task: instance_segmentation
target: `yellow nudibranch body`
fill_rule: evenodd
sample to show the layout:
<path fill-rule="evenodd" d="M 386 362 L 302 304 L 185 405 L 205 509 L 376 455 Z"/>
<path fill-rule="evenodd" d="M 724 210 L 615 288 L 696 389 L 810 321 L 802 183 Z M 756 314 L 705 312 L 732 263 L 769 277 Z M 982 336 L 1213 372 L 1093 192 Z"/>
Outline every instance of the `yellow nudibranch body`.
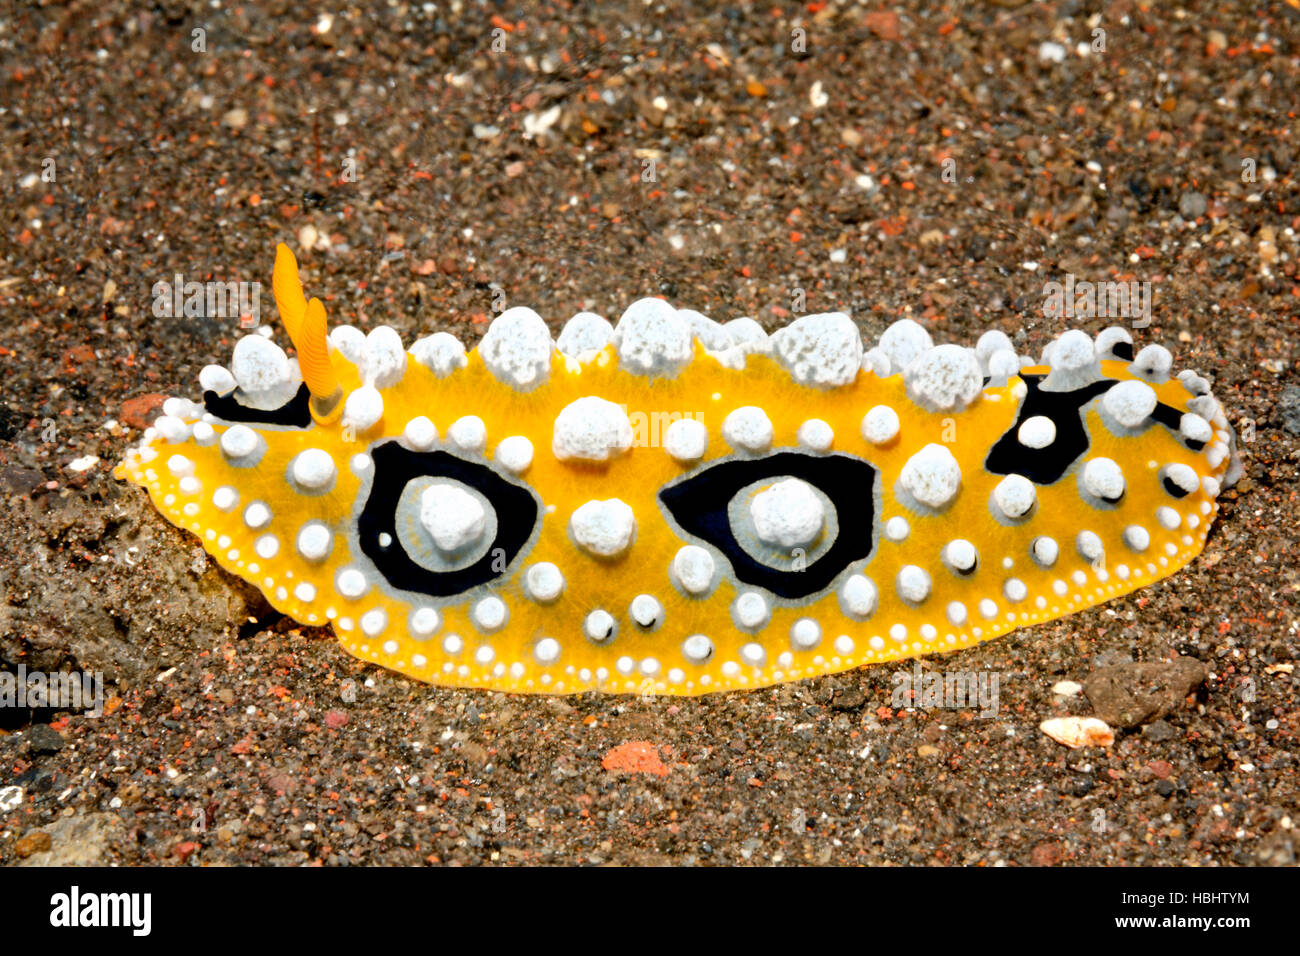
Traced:
<path fill-rule="evenodd" d="M 1037 361 L 1017 356 L 1005 334 L 989 331 L 974 348 L 934 344 L 919 323 L 901 319 L 867 349 L 853 320 L 841 313 L 805 316 L 769 336 L 748 317 L 721 324 L 653 298 L 633 303 L 616 325 L 580 312 L 554 342 L 542 318 L 522 307 L 501 313 L 473 352 L 444 332 L 404 345 L 392 329 L 327 328 L 321 303 L 303 298 L 292 256 L 281 246 L 274 293 L 297 359 L 257 333 L 239 340 L 230 366 L 202 370 L 203 402 L 175 398 L 114 473 L 143 487 L 168 521 L 194 533 L 221 566 L 258 587 L 276 609 L 307 625 L 331 625 L 347 652 L 423 682 L 525 693 L 701 693 L 758 687 L 963 647 L 1120 596 L 1175 572 L 1200 553 L 1217 510 L 1216 497 L 1240 472 L 1234 435 L 1206 380 L 1189 370 L 1173 377 L 1169 352 L 1154 344 L 1135 354 L 1127 331 L 1064 332 Z"/>

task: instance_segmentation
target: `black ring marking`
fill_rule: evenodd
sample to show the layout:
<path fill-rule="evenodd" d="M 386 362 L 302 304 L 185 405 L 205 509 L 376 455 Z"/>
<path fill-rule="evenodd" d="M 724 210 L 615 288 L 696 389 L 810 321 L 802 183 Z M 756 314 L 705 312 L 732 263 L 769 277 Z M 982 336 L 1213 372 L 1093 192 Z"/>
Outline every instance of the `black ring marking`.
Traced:
<path fill-rule="evenodd" d="M 451 597 L 504 576 L 532 535 L 539 513 L 538 501 L 529 489 L 509 481 L 490 468 L 441 451 L 414 452 L 391 440 L 369 450 L 375 466 L 371 492 L 358 519 L 359 545 L 392 587 L 437 597 Z M 497 517 L 497 534 L 484 555 L 467 568 L 437 573 L 418 564 L 397 545 L 396 510 L 403 488 L 413 479 L 430 476 L 452 478 L 477 490 L 494 506 Z M 388 534 L 392 540 L 387 550 L 379 545 L 379 535 Z M 495 556 L 499 552 L 505 555 L 504 568 Z"/>
<path fill-rule="evenodd" d="M 1134 359 L 1134 348 L 1132 344 L 1121 340 L 1113 344 L 1110 348 L 1110 353 L 1117 359 L 1132 362 Z"/>
<path fill-rule="evenodd" d="M 875 507 L 873 495 L 877 470 L 864 460 L 841 455 L 815 456 L 792 452 L 782 452 L 758 459 L 731 460 L 712 465 L 696 475 L 660 490 L 660 501 L 683 530 L 720 550 L 730 563 L 737 580 L 763 588 L 780 597 L 790 599 L 806 597 L 827 588 L 850 563 L 872 556 Z M 821 490 L 836 507 L 840 533 L 824 554 L 801 571 L 785 571 L 762 564 L 749 555 L 737 541 L 728 517 L 728 505 L 737 492 L 755 482 L 788 476 L 799 478 Z"/>
<path fill-rule="evenodd" d="M 291 427 L 306 428 L 312 424 L 309 404 L 310 392 L 306 384 L 302 384 L 293 398 L 278 408 L 270 410 L 255 409 L 240 404 L 235 398 L 233 392 L 223 397 L 211 389 L 204 392 L 203 400 L 206 412 L 226 421 L 244 423 L 279 425 Z"/>

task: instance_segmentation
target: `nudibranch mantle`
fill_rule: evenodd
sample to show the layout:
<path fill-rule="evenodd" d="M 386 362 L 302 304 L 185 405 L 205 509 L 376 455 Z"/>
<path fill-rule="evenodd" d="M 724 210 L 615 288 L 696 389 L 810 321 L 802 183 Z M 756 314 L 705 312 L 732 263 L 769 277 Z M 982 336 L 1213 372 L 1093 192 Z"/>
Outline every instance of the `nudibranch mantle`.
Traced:
<path fill-rule="evenodd" d="M 275 297 L 297 357 L 256 333 L 239 340 L 230 368 L 209 365 L 201 374 L 202 403 L 176 397 L 114 473 L 145 488 L 166 519 L 195 534 L 220 566 L 257 586 L 276 609 L 306 625 L 331 625 L 347 652 L 428 683 L 516 692 L 693 694 L 764 686 L 912 656 L 958 649 L 1120 596 L 1175 572 L 1200 553 L 1217 510 L 1216 497 L 1241 471 L 1232 430 L 1206 379 L 1189 370 L 1173 376 L 1169 351 L 1152 344 L 1134 356 L 1128 331 L 1064 332 L 1037 362 L 1017 355 L 1005 334 L 989 331 L 974 348 L 934 344 L 919 323 L 901 319 L 867 349 L 853 320 L 840 313 L 802 317 L 769 336 L 748 317 L 721 324 L 653 298 L 635 302 L 614 326 L 590 312 L 576 315 L 554 343 L 541 317 L 521 307 L 500 314 L 474 351 L 441 332 L 404 347 L 393 329 L 326 328 L 323 306 L 303 297 L 292 255 L 282 245 L 275 265 Z"/>

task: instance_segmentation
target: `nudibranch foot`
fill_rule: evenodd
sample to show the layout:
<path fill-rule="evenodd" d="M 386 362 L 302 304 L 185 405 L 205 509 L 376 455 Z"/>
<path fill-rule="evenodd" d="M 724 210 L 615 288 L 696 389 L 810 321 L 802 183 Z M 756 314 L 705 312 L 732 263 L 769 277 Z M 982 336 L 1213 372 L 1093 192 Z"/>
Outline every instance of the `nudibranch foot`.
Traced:
<path fill-rule="evenodd" d="M 868 347 L 844 313 L 803 316 L 769 336 L 749 317 L 722 324 L 654 298 L 634 302 L 614 325 L 591 312 L 574 315 L 556 341 L 535 311 L 513 307 L 496 318 L 475 350 L 440 332 L 406 346 L 392 329 L 327 328 L 323 305 L 303 295 L 292 254 L 279 247 L 273 291 L 296 357 L 258 333 L 239 340 L 230 367 L 209 366 L 200 374 L 201 401 L 173 398 L 115 474 L 145 488 L 166 519 L 195 534 L 222 567 L 257 586 L 277 609 L 305 625 L 330 625 L 348 653 L 429 683 L 517 692 L 693 694 L 763 686 L 964 647 L 1118 597 L 1174 573 L 1202 550 L 1222 492 L 1241 472 L 1233 432 L 1206 379 L 1189 370 L 1173 376 L 1169 351 L 1151 344 L 1135 354 L 1127 330 L 1065 331 L 1037 360 L 1018 355 L 1002 332 L 988 331 L 973 348 L 934 342 L 919 323 L 901 319 Z"/>

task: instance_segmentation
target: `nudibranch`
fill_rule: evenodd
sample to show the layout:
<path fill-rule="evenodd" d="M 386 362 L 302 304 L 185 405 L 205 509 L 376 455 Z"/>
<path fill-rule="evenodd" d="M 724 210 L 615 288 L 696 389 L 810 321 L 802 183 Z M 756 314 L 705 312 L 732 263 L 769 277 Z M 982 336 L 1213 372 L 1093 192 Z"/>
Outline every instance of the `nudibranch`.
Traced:
<path fill-rule="evenodd" d="M 174 397 L 114 473 L 145 488 L 166 519 L 195 534 L 220 566 L 257 586 L 276 609 L 306 625 L 330 625 L 348 653 L 424 682 L 514 692 L 691 694 L 757 687 L 967 646 L 1118 597 L 1173 573 L 1200 553 L 1218 508 L 1215 497 L 1240 473 L 1235 436 L 1206 379 L 1191 370 L 1173 375 L 1170 351 L 1152 344 L 1137 352 L 1125 328 L 1063 332 L 1034 362 L 998 330 L 985 333 L 973 348 L 940 343 L 910 318 L 893 323 L 871 348 L 845 313 L 806 315 L 770 335 L 749 317 L 721 323 L 650 297 L 631 304 L 615 325 L 587 311 L 572 317 L 555 341 L 538 313 L 516 306 L 495 317 L 475 350 L 442 331 L 405 346 L 392 328 L 328 327 L 321 301 L 305 299 L 291 252 L 280 246 L 273 293 L 296 357 L 255 331 L 237 341 L 230 364 L 201 370 L 202 402 Z"/>

